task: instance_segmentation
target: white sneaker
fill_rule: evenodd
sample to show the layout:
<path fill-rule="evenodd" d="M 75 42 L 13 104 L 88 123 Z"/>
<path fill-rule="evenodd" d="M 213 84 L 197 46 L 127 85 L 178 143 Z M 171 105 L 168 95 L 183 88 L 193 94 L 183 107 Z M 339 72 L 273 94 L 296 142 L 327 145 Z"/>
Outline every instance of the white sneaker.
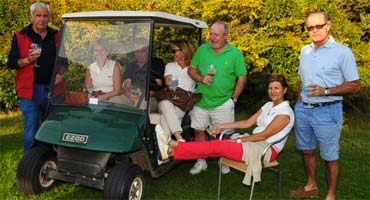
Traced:
<path fill-rule="evenodd" d="M 169 147 L 168 143 L 171 138 L 167 138 L 161 126 L 160 125 L 156 125 L 155 130 L 157 139 L 158 147 L 160 152 L 159 159 L 161 160 L 165 160 L 169 158 L 168 151 Z"/>
<path fill-rule="evenodd" d="M 230 167 L 225 165 L 221 165 L 221 173 L 224 174 L 228 174 L 230 171 Z"/>
<path fill-rule="evenodd" d="M 203 161 L 197 161 L 194 166 L 190 169 L 189 173 L 193 175 L 201 173 L 203 171 L 207 170 L 207 165 L 206 161 L 202 160 Z"/>

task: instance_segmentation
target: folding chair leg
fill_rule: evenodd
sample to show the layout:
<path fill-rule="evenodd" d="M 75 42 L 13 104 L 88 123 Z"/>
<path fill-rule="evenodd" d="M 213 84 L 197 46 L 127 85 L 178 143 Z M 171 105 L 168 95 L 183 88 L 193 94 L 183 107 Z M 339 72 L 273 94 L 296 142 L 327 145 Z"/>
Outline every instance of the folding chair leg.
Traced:
<path fill-rule="evenodd" d="M 279 195 L 279 200 L 281 198 L 282 192 L 282 172 L 280 168 L 280 164 L 278 167 L 278 185 L 279 189 L 278 187 Z"/>
<path fill-rule="evenodd" d="M 220 200 L 220 193 L 221 191 L 220 192 L 221 188 L 221 177 L 222 179 L 221 175 L 222 177 L 221 167 L 221 163 L 219 163 L 219 173 L 218 188 L 218 194 L 217 199 Z"/>
<path fill-rule="evenodd" d="M 250 196 L 249 200 L 252 200 L 254 189 L 255 183 L 253 179 L 253 177 L 251 178 L 252 184 L 251 189 Z"/>

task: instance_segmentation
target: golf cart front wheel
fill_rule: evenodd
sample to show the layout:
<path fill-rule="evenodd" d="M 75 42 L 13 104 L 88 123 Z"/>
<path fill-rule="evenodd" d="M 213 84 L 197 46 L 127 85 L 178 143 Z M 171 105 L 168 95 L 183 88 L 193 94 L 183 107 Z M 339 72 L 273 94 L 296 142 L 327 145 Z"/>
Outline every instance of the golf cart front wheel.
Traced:
<path fill-rule="evenodd" d="M 104 199 L 122 199 L 135 200 L 139 200 L 143 199 L 145 184 L 145 180 L 143 175 L 143 171 L 137 165 L 129 164 L 125 163 L 125 164 L 118 165 L 113 168 L 108 177 L 104 187 Z"/>
<path fill-rule="evenodd" d="M 38 194 L 42 192 L 52 188 L 56 182 L 54 179 L 48 178 L 48 172 L 51 170 L 56 170 L 57 166 L 56 157 L 56 153 L 51 149 L 43 147 L 35 147 L 28 153 L 23 157 L 18 166 L 17 173 L 16 177 L 17 177 L 17 188 L 26 194 Z"/>

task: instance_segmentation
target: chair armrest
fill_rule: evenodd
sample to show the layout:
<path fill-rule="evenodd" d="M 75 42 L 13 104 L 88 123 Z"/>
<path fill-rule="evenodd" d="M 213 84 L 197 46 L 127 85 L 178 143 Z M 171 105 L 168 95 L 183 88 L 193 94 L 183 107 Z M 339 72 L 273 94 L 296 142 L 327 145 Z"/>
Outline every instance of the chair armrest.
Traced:
<path fill-rule="evenodd" d="M 223 129 L 221 132 L 220 137 L 219 135 L 219 140 L 223 140 L 223 137 L 226 135 L 234 135 L 236 132 L 232 129 Z"/>
<path fill-rule="evenodd" d="M 222 130 L 220 135 L 219 140 L 223 140 L 223 138 L 228 131 L 225 129 L 223 130 Z"/>

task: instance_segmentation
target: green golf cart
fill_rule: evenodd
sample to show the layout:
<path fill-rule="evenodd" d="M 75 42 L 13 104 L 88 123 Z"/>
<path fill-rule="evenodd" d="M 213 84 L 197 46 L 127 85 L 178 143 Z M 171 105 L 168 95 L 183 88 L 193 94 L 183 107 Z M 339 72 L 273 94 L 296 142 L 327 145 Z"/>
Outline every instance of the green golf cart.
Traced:
<path fill-rule="evenodd" d="M 150 110 L 151 100 L 150 94 L 151 76 L 151 71 L 155 66 L 151 60 L 158 56 L 166 63 L 171 62 L 170 39 L 185 39 L 199 45 L 201 41 L 202 29 L 207 28 L 206 22 L 161 12 L 127 11 L 97 11 L 93 12 L 67 13 L 62 16 L 63 22 L 62 35 L 55 66 L 49 101 L 45 118 L 35 137 L 39 141 L 44 144 L 34 148 L 21 159 L 17 171 L 17 187 L 26 194 L 38 194 L 52 188 L 58 182 L 65 182 L 103 190 L 103 199 L 143 199 L 145 184 L 144 173 L 148 173 L 154 178 L 158 178 L 177 166 L 181 162 L 170 160 L 164 163 L 158 160 L 159 153 L 154 126 L 159 123 L 159 113 Z M 118 97 L 115 101 L 102 101 L 94 97 L 89 89 L 85 87 L 85 76 L 87 68 L 94 61 L 91 50 L 91 42 L 99 38 L 106 38 L 107 57 L 121 65 L 121 79 L 124 80 L 127 67 L 134 58 L 135 47 L 134 43 L 137 38 L 144 38 L 148 43 L 147 64 L 144 79 L 140 81 L 143 86 L 140 90 L 140 96 L 136 102 L 129 104 L 124 101 L 120 102 Z M 185 137 L 191 138 L 192 133 L 189 116 L 185 116 L 182 123 Z"/>

